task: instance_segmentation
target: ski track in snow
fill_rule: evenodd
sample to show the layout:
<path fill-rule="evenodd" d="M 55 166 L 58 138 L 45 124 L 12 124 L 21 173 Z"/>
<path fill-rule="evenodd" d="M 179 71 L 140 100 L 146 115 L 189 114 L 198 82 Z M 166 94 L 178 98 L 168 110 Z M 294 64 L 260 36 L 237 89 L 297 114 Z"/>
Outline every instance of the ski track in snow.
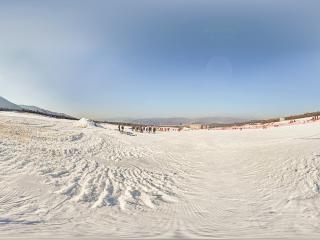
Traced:
<path fill-rule="evenodd" d="M 106 125 L 84 128 L 77 127 L 74 121 L 53 119 L 29 114 L 1 112 L 0 117 L 0 238 L 11 236 L 27 238 L 49 238 L 53 236 L 67 238 L 115 238 L 274 238 L 282 237 L 293 238 L 320 238 L 320 126 L 319 122 L 309 124 L 266 129 L 250 129 L 243 131 L 226 130 L 222 131 L 197 131 L 128 135 L 119 133 L 116 126 Z"/>

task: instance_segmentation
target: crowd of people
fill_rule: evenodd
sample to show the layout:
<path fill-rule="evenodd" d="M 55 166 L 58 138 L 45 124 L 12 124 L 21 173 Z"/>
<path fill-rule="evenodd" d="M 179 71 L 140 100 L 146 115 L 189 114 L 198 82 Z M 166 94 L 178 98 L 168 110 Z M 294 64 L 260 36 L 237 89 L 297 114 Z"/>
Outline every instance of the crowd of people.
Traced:
<path fill-rule="evenodd" d="M 150 133 L 156 133 L 156 129 L 157 131 L 156 127 L 148 126 L 132 126 L 131 129 L 133 131 L 143 133 L 145 132 Z"/>
<path fill-rule="evenodd" d="M 154 135 L 157 131 L 164 132 L 175 131 L 179 131 L 183 130 L 180 128 L 168 127 L 164 127 L 146 126 L 131 126 L 130 129 L 132 132 L 147 133 L 154 133 Z M 123 125 L 119 124 L 118 127 L 119 132 L 123 133 L 125 130 L 125 125 Z"/>
<path fill-rule="evenodd" d="M 145 133 L 143 132 L 152 133 L 156 133 L 157 130 L 156 127 L 146 126 L 132 126 L 131 129 L 132 132 L 136 132 Z M 118 127 L 119 132 L 124 132 L 125 126 L 119 124 Z"/>

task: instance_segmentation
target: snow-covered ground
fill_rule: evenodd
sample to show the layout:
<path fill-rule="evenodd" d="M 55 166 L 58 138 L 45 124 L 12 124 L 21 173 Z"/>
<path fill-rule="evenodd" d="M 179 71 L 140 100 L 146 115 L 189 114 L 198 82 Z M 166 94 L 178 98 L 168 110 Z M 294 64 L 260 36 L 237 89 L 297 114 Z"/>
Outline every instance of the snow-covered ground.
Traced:
<path fill-rule="evenodd" d="M 83 119 L 80 125 L 74 121 L 53 119 L 30 114 L 0 112 L 0 240 L 10 237 L 33 238 L 121 238 L 252 238 L 320 238 L 320 121 L 309 123 L 263 129 L 227 130 L 208 130 L 173 132 L 150 134 L 146 133 L 122 134 L 117 131 L 117 126 L 107 125 L 83 127 Z"/>

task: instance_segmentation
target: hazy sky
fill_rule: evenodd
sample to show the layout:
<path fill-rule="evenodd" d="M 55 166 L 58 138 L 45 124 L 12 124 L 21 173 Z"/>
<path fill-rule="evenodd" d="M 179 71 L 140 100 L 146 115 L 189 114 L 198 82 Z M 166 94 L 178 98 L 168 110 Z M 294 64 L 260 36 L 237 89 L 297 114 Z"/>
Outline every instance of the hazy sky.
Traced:
<path fill-rule="evenodd" d="M 126 117 L 219 116 L 240 116 L 265 117 L 320 110 L 320 31 L 319 27 L 320 9 L 319 1 L 245 1 L 219 0 L 203 1 L 199 0 L 189 1 L 159 0 L 139 1 L 103 0 L 99 1 L 59 0 L 50 1 L 0 0 L 0 95 L 16 103 L 33 105 L 78 116 L 101 118 Z"/>

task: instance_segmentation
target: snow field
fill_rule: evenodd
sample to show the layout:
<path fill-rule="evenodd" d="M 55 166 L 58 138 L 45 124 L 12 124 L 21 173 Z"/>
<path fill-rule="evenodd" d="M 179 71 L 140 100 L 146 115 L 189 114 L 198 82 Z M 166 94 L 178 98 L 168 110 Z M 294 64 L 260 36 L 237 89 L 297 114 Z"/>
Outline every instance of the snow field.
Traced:
<path fill-rule="evenodd" d="M 103 238 L 107 237 L 166 238 L 272 238 L 280 237 L 295 238 L 318 238 L 320 234 L 320 126 L 319 122 L 274 128 L 237 131 L 232 130 L 171 132 L 159 134 L 138 134 L 133 137 L 117 132 L 117 126 L 105 125 L 98 127 L 78 127 L 75 121 L 52 119 L 29 114 L 2 112 L 0 116 L 0 238 L 11 236 L 27 238 L 49 238 L 53 236 L 67 238 Z"/>

